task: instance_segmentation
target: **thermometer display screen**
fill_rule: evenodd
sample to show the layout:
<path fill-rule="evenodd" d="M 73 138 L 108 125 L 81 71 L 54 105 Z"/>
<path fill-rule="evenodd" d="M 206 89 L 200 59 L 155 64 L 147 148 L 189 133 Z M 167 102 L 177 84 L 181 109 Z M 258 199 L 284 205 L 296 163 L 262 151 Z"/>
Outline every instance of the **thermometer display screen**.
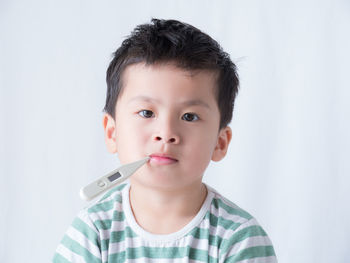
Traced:
<path fill-rule="evenodd" d="M 110 182 L 112 182 L 121 177 L 121 174 L 118 172 L 114 174 L 108 177 L 107 177 Z"/>

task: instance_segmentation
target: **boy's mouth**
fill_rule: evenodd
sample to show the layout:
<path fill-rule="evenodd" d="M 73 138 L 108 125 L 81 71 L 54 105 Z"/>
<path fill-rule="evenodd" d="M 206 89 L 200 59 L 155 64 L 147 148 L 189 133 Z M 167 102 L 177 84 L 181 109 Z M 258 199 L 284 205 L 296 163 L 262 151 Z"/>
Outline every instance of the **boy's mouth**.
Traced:
<path fill-rule="evenodd" d="M 168 155 L 159 153 L 160 154 L 155 153 L 148 156 L 151 158 L 150 161 L 151 163 L 161 165 L 167 165 L 172 164 L 178 162 L 178 160 Z"/>

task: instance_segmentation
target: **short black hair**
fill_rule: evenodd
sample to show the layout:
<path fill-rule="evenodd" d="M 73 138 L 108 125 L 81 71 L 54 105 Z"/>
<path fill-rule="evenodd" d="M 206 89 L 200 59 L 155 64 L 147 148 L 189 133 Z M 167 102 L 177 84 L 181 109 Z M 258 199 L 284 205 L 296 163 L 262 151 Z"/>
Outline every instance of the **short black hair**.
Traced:
<path fill-rule="evenodd" d="M 123 41 L 121 46 L 113 53 L 113 58 L 108 67 L 106 76 L 107 88 L 107 93 L 104 111 L 115 118 L 115 110 L 118 97 L 122 88 L 122 74 L 128 65 L 144 62 L 147 66 L 152 64 L 172 62 L 178 67 L 185 70 L 212 70 L 217 72 L 217 101 L 220 114 L 220 129 L 227 126 L 231 122 L 235 99 L 238 92 L 239 82 L 238 76 L 235 64 L 231 61 L 230 57 L 215 40 L 205 33 L 191 25 L 175 20 L 162 20 L 153 18 L 150 23 L 138 25 L 132 32 L 130 36 Z"/>

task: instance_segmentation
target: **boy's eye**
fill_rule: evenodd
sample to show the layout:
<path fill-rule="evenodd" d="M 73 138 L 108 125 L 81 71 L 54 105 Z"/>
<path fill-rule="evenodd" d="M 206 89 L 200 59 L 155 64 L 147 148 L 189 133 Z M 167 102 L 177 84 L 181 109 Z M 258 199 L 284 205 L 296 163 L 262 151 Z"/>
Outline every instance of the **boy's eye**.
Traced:
<path fill-rule="evenodd" d="M 182 118 L 182 119 L 186 121 L 193 122 L 199 120 L 199 119 L 198 115 L 197 115 L 193 113 L 185 113 Z"/>
<path fill-rule="evenodd" d="M 148 110 L 142 110 L 138 112 L 138 114 L 145 118 L 150 118 L 154 116 L 154 113 L 152 111 Z"/>

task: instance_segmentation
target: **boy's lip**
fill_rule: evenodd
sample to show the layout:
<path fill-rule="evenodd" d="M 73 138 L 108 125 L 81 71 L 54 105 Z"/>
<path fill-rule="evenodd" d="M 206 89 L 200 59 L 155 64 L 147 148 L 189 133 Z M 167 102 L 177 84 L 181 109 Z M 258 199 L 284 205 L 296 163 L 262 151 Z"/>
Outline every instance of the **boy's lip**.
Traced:
<path fill-rule="evenodd" d="M 172 164 L 178 162 L 178 160 L 168 154 L 162 153 L 154 153 L 148 156 L 152 159 L 150 159 L 150 162 L 163 165 L 170 164 Z"/>

